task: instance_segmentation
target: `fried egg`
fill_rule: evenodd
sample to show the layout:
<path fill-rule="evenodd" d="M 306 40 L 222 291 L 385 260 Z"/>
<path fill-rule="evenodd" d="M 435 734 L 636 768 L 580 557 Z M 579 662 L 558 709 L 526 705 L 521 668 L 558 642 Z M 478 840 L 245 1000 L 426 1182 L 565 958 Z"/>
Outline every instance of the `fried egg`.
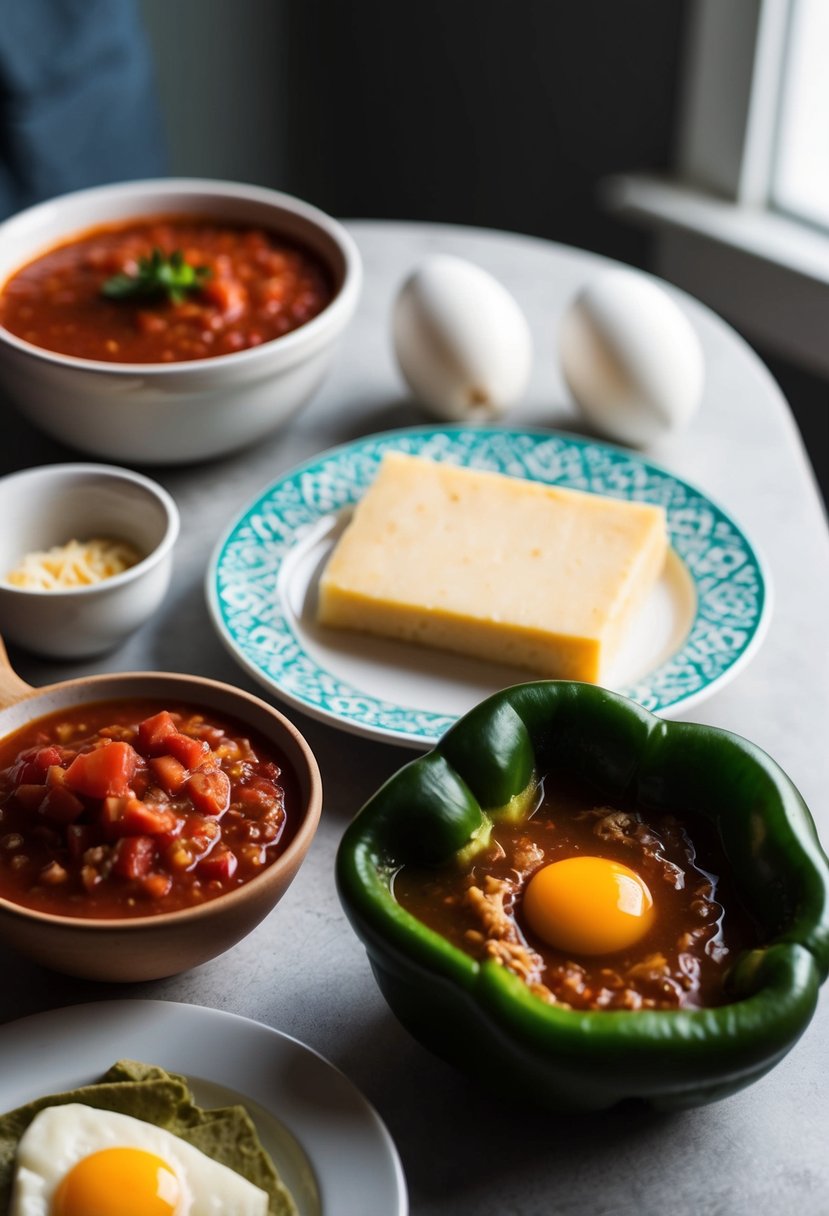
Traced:
<path fill-rule="evenodd" d="M 213 1161 L 191 1145 L 163 1129 L 126 1115 L 77 1104 L 49 1107 L 38 1113 L 19 1141 L 9 1216 L 217 1216 L 233 1212 L 234 1216 L 267 1216 L 268 1195 L 226 1166 Z"/>
<path fill-rule="evenodd" d="M 640 940 L 652 925 L 654 916 L 652 895 L 640 876 L 623 864 L 605 858 L 579 855 L 548 864 L 533 874 L 524 893 L 523 915 L 530 930 L 550 946 L 568 953 L 587 955 L 611 954 L 626 948 Z"/>

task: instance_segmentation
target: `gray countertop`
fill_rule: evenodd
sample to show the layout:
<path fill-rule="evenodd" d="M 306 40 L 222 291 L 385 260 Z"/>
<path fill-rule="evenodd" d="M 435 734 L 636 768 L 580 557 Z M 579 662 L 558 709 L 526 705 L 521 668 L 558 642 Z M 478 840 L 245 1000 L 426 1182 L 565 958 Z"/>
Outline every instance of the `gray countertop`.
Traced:
<path fill-rule="evenodd" d="M 566 1119 L 513 1108 L 427 1053 L 394 1020 L 375 986 L 364 951 L 342 915 L 333 882 L 334 853 L 345 825 L 369 794 L 413 753 L 344 733 L 291 711 L 318 756 L 326 792 L 322 821 L 306 863 L 283 901 L 258 929 L 228 954 L 188 974 L 124 989 L 51 975 L 0 949 L 0 1022 L 53 1007 L 130 995 L 216 1007 L 262 1021 L 304 1041 L 340 1067 L 375 1105 L 396 1141 L 406 1173 L 413 1216 L 541 1214 L 703 1213 L 707 1216 L 824 1216 L 829 1210 L 829 1003 L 825 994 L 807 1034 L 784 1061 L 756 1086 L 716 1105 L 669 1116 L 636 1110 Z M 227 653 L 208 620 L 203 591 L 206 564 L 220 532 L 280 473 L 326 448 L 370 433 L 429 421 L 407 397 L 394 365 L 389 338 L 390 303 L 402 278 L 425 254 L 441 250 L 467 257 L 492 271 L 509 287 L 530 318 L 537 352 L 528 399 L 506 423 L 579 430 L 557 370 L 556 335 L 560 313 L 577 288 L 606 262 L 589 254 L 525 237 L 442 226 L 355 221 L 350 227 L 364 256 L 366 279 L 362 302 L 323 390 L 292 423 L 255 448 L 204 466 L 146 470 L 173 493 L 182 514 L 182 530 L 172 588 L 160 614 L 120 649 L 91 664 L 57 664 L 10 651 L 20 676 L 37 685 L 92 671 L 162 669 L 207 675 L 264 695 Z M 746 344 L 708 310 L 678 293 L 704 344 L 707 378 L 703 407 L 686 433 L 649 450 L 647 456 L 698 486 L 734 516 L 765 557 L 774 589 L 773 617 L 765 642 L 748 667 L 683 717 L 735 730 L 769 751 L 801 789 L 825 841 L 829 839 L 829 644 L 829 535 L 815 483 L 785 401 L 768 373 Z M 75 454 L 42 437 L 7 409 L 0 471 L 75 458 Z M 358 1211 L 375 1216 L 369 1200 Z"/>

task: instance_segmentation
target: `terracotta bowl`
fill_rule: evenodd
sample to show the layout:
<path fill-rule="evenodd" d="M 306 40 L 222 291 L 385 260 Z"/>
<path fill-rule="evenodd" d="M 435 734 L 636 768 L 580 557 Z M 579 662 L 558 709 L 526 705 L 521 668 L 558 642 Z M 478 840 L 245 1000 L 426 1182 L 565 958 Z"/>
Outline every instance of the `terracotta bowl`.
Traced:
<path fill-rule="evenodd" d="M 145 981 L 183 972 L 230 949 L 270 912 L 290 885 L 310 846 L 318 824 L 323 799 L 318 765 L 305 739 L 284 715 L 258 698 L 219 682 L 182 674 L 152 673 L 122 673 L 93 676 L 32 689 L 12 671 L 0 642 L 0 737 L 4 737 L 35 719 L 82 704 L 140 697 L 188 703 L 227 715 L 255 730 L 277 749 L 294 772 L 299 790 L 299 824 L 285 851 L 256 877 L 230 892 L 193 908 L 128 919 L 90 919 L 37 912 L 0 897 L 0 942 L 52 970 L 104 982 Z"/>

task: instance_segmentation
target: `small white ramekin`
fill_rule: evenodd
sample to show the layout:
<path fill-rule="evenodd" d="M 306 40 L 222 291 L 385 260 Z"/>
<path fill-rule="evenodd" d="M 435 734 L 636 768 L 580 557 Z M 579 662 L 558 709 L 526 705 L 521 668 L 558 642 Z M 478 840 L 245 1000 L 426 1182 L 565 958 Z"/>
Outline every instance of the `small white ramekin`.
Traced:
<path fill-rule="evenodd" d="M 155 613 L 169 586 L 174 545 L 179 531 L 179 515 L 174 500 L 159 484 L 130 470 L 103 465 L 69 463 L 34 468 L 0 477 L 0 636 L 44 656 L 71 659 L 102 653 L 117 645 Z M 125 571 L 91 585 L 63 590 L 31 590 L 10 585 L 4 578 L 27 553 L 46 550 L 74 539 L 82 541 L 100 537 L 127 541 L 143 555 L 139 562 Z"/>

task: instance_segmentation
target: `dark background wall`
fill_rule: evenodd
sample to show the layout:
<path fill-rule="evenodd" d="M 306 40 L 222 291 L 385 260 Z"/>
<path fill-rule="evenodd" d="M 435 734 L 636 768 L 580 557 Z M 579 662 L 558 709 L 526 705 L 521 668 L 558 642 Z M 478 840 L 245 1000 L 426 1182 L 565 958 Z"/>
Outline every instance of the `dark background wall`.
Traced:
<path fill-rule="evenodd" d="M 437 220 L 517 230 L 589 248 L 647 268 L 651 262 L 648 234 L 604 212 L 597 197 L 600 180 L 617 171 L 670 170 L 679 109 L 683 41 L 693 0 L 425 0 L 406 5 L 390 0 L 139 0 L 155 57 L 172 172 L 254 181 L 296 193 L 341 216 Z M 829 496 L 829 391 L 825 382 L 762 351 L 791 403 L 824 488 Z"/>
<path fill-rule="evenodd" d="M 615 170 L 668 167 L 685 5 L 681 0 L 512 0 L 423 0 L 407 5 L 385 0 L 142 0 L 142 9 L 156 57 L 174 172 L 250 179 L 297 193 L 340 216 L 421 219 L 500 227 L 548 237 L 634 260 L 645 254 L 646 237 L 603 213 L 596 201 L 597 181 Z"/>
<path fill-rule="evenodd" d="M 668 166 L 683 6 L 658 0 L 631 0 L 621 5 L 595 2 L 450 3 L 428 0 L 407 6 L 376 0 L 337 5 L 307 0 L 291 9 L 288 31 L 293 46 L 316 47 L 309 72 L 307 55 L 290 58 L 289 91 L 296 121 L 290 129 L 288 171 L 291 183 L 342 214 L 453 221 L 524 231 L 632 258 L 640 252 L 642 237 L 603 214 L 596 202 L 596 183 L 610 171 L 639 167 L 658 168 Z M 303 128 L 314 130 L 313 148 L 306 145 Z"/>

